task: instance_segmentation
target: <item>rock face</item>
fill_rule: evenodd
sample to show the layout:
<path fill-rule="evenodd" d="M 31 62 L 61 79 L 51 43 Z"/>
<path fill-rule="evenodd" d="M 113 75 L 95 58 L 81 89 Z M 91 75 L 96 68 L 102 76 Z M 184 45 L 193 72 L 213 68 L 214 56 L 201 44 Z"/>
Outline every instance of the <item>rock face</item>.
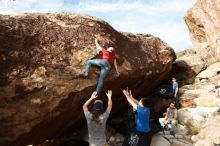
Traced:
<path fill-rule="evenodd" d="M 156 135 L 157 136 L 152 137 L 151 146 L 163 146 L 161 145 L 166 146 L 171 146 L 171 144 L 164 138 L 160 136 Z"/>
<path fill-rule="evenodd" d="M 203 127 L 203 126 L 208 118 L 210 118 L 210 116 L 215 110 L 216 112 L 216 108 L 210 107 L 198 107 L 196 108 L 190 108 L 180 109 L 178 112 L 179 115 L 178 115 L 180 123 L 183 125 L 185 125 L 187 127 L 191 134 L 197 134 Z"/>
<path fill-rule="evenodd" d="M 116 76 L 115 70 L 112 69 L 105 80 L 103 89 L 100 97 L 106 104 L 106 99 L 103 93 L 108 89 L 113 89 L 113 110 L 112 115 L 117 114 L 127 103 L 122 95 L 121 90 L 127 86 L 134 91 L 134 96 L 142 92 L 147 92 L 161 81 L 170 71 L 173 63 L 176 57 L 172 49 L 158 38 L 151 35 L 135 35 L 128 33 L 120 33 L 115 30 L 107 23 L 94 17 L 61 13 L 59 14 L 25 14 L 12 16 L 8 15 L 0 15 L 0 117 L 0 145 L 4 145 L 23 146 L 29 144 L 38 144 L 44 140 L 62 136 L 70 131 L 85 124 L 82 108 L 83 104 L 95 89 L 99 73 L 99 69 L 92 69 L 89 79 L 84 79 L 76 78 L 79 73 L 83 70 L 85 62 L 96 55 L 97 51 L 94 42 L 94 38 L 98 37 L 102 46 L 112 46 L 116 48 L 117 59 L 119 66 L 120 76 Z"/>
<path fill-rule="evenodd" d="M 173 69 L 171 75 L 176 77 L 185 84 L 186 83 L 192 83 L 194 80 L 196 75 L 202 71 L 207 67 L 209 63 L 213 63 L 220 60 L 220 5 L 219 0 L 198 0 L 193 7 L 189 10 L 184 18 L 189 30 L 191 41 L 193 45 L 193 48 L 184 51 L 183 57 L 178 58 L 174 64 Z"/>
<path fill-rule="evenodd" d="M 219 123 L 219 113 L 215 112 L 219 109 L 220 102 L 220 98 L 216 97 L 215 90 L 215 85 L 217 85 L 220 80 L 220 76 L 218 74 L 217 76 L 219 62 L 214 64 L 210 65 L 207 69 L 200 73 L 196 78 L 198 78 L 198 81 L 191 85 L 187 85 L 184 87 L 180 87 L 182 88 L 186 88 L 181 90 L 185 92 L 179 97 L 183 100 L 193 99 L 195 106 L 184 108 L 179 110 L 179 122 L 185 126 L 188 132 L 187 135 L 193 135 L 191 139 L 193 140 L 193 145 L 198 146 L 212 146 L 219 145 L 220 143 L 219 135 L 220 137 L 219 130 L 220 132 Z"/>
<path fill-rule="evenodd" d="M 219 74 L 220 74 L 220 62 L 216 62 L 218 63 L 211 64 L 211 65 L 207 67 L 207 69 L 203 71 L 196 76 L 196 81 L 198 82 L 204 79 L 205 80 L 211 80 L 211 79 Z"/>
<path fill-rule="evenodd" d="M 196 52 L 205 58 L 214 58 L 220 55 L 220 5 L 219 0 L 198 0 L 194 6 L 188 11 L 186 17 L 185 15 L 185 20 L 188 26 L 190 32 L 190 36 L 193 44 L 193 48 L 195 48 Z"/>
<path fill-rule="evenodd" d="M 220 117 L 219 112 L 217 115 L 215 114 L 211 117 L 209 119 L 206 123 L 203 128 L 198 135 L 192 137 L 195 146 L 203 146 L 201 145 L 211 146 L 220 145 L 220 131 L 215 129 L 220 129 L 220 124 L 219 119 L 220 121 Z"/>
<path fill-rule="evenodd" d="M 175 138 L 172 134 L 171 136 L 168 131 L 165 131 L 163 135 L 163 132 L 160 132 L 156 134 L 152 137 L 151 144 L 151 146 L 193 146 L 192 141 L 188 135 L 179 134 L 175 134 Z"/>
<path fill-rule="evenodd" d="M 198 74 L 207 67 L 207 63 L 203 60 L 201 56 L 191 54 L 187 54 L 179 58 L 174 62 L 171 74 L 171 77 L 173 77 L 173 76 L 177 78 L 179 82 L 190 84 L 193 83 L 196 76 Z"/>

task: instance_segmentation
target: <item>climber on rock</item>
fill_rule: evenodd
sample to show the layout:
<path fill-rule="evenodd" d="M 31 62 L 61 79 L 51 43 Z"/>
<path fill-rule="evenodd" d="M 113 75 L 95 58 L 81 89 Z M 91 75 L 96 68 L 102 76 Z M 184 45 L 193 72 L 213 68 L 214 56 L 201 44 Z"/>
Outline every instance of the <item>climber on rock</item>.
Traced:
<path fill-rule="evenodd" d="M 98 50 L 102 51 L 102 58 L 100 59 L 91 59 L 86 62 L 86 65 L 85 70 L 81 75 L 80 73 L 80 77 L 84 77 L 84 78 L 88 77 L 91 65 L 100 67 L 101 70 L 97 86 L 96 91 L 98 94 L 101 90 L 104 80 L 112 65 L 114 64 L 117 74 L 117 75 L 121 75 L 120 74 L 118 70 L 116 59 L 115 53 L 115 49 L 113 47 L 109 47 L 106 49 L 101 47 L 97 39 L 95 39 L 95 43 Z"/>

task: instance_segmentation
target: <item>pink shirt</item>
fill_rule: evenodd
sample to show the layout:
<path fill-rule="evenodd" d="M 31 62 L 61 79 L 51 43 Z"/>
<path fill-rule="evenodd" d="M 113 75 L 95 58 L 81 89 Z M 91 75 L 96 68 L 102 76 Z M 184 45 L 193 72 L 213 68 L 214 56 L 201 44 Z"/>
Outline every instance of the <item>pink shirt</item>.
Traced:
<path fill-rule="evenodd" d="M 116 58 L 114 50 L 113 52 L 110 52 L 104 48 L 102 50 L 103 55 L 102 58 L 107 60 L 111 65 L 114 64 L 114 61 Z"/>

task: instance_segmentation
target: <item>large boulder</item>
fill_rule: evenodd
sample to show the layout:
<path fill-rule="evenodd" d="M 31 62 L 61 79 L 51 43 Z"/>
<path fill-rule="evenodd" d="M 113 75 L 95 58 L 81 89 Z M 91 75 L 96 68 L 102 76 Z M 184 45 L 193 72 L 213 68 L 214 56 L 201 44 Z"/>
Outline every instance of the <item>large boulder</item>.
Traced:
<path fill-rule="evenodd" d="M 207 59 L 219 57 L 220 51 L 220 5 L 219 0 L 198 0 L 194 6 L 189 10 L 188 11 L 185 17 L 185 20 L 188 26 L 190 32 L 191 42 L 192 40 L 194 50 L 204 58 Z"/>
<path fill-rule="evenodd" d="M 151 146 L 171 146 L 170 142 L 166 139 L 163 137 L 159 135 L 155 135 L 154 137 L 153 135 L 151 142 Z"/>
<path fill-rule="evenodd" d="M 204 79 L 207 80 L 211 80 L 211 79 L 219 74 L 220 74 L 220 62 L 216 62 L 218 63 L 211 64 L 211 65 L 207 67 L 207 69 L 203 71 L 196 76 L 196 81 L 200 81 Z"/>
<path fill-rule="evenodd" d="M 165 133 L 161 132 L 160 132 L 156 134 L 152 137 L 151 144 L 151 146 L 191 146 L 193 145 L 192 142 L 191 138 L 187 135 L 181 134 L 182 135 L 176 134 L 174 135 L 176 136 L 170 135 L 168 131 L 163 132 Z"/>
<path fill-rule="evenodd" d="M 174 51 L 165 43 L 158 38 L 151 35 L 145 35 L 141 34 L 135 35 L 128 33 L 121 33 L 116 31 L 107 23 L 97 18 L 87 16 L 72 14 L 61 13 L 55 14 L 37 14 L 5 15 L 0 15 L 0 102 L 0 144 L 4 145 L 23 146 L 29 144 L 38 144 L 44 140 L 62 136 L 62 135 L 67 134 L 73 129 L 86 125 L 81 107 L 95 89 L 99 73 L 99 69 L 93 69 L 90 78 L 86 79 L 77 78 L 78 74 L 82 71 L 87 60 L 96 56 L 97 52 L 94 42 L 95 37 L 100 38 L 101 45 L 105 46 L 110 45 L 116 48 L 116 53 L 119 66 L 120 76 L 117 76 L 114 69 L 111 70 L 105 81 L 100 97 L 106 104 L 106 99 L 103 95 L 107 89 L 113 89 L 113 116 L 119 113 L 128 104 L 122 94 L 121 89 L 128 87 L 134 91 L 134 96 L 143 92 L 147 93 L 159 83 L 170 71 L 173 63 L 176 57 Z"/>
<path fill-rule="evenodd" d="M 209 119 L 212 113 L 218 109 L 214 107 L 197 107 L 195 108 L 184 108 L 179 110 L 178 113 L 178 119 L 180 123 L 181 124 L 183 125 L 188 129 L 189 133 L 193 135 L 198 134 L 198 133 L 203 127 L 207 119 Z"/>
<path fill-rule="evenodd" d="M 201 145 L 209 146 L 213 146 L 220 145 L 220 124 L 219 119 L 220 121 L 220 115 L 218 114 L 213 114 L 212 117 L 209 118 L 206 123 L 203 127 L 204 128 L 200 130 L 199 134 L 196 134 L 198 135 L 192 137 L 192 139 L 194 143 L 195 146 L 203 146 Z"/>
<path fill-rule="evenodd" d="M 194 82 L 196 75 L 200 73 L 202 71 L 207 67 L 207 65 L 206 61 L 203 60 L 201 56 L 194 54 L 193 54 L 188 53 L 183 56 L 177 59 L 173 64 L 172 72 L 171 73 L 170 77 L 176 77 L 180 83 L 185 84 L 190 84 Z"/>
<path fill-rule="evenodd" d="M 181 109 L 180 111 L 179 109 L 178 116 L 180 124 L 185 125 L 188 130 L 190 134 L 194 134 L 193 135 L 198 133 L 205 121 L 205 117 L 204 117 L 200 115 L 195 114 L 197 113 L 190 111 L 192 110 L 185 109 Z"/>
<path fill-rule="evenodd" d="M 179 80 L 184 84 L 193 83 L 194 80 L 197 74 L 204 70 L 210 63 L 214 63 L 220 60 L 220 5 L 218 0 L 198 0 L 191 9 L 188 10 L 186 15 L 184 18 L 189 30 L 189 33 L 193 47 L 180 53 L 181 57 L 174 63 L 172 72 L 170 76 L 176 76 L 178 80 Z"/>

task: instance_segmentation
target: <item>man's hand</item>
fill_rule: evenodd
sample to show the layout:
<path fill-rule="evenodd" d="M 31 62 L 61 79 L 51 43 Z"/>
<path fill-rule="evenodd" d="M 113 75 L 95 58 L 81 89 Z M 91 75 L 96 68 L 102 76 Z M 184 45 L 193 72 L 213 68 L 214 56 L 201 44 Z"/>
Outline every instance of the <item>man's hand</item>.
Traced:
<path fill-rule="evenodd" d="M 98 97 L 97 93 L 98 92 L 94 91 L 91 96 L 92 99 L 94 99 Z"/>
<path fill-rule="evenodd" d="M 106 93 L 106 95 L 110 100 L 112 96 L 112 91 L 110 90 L 109 89 Z"/>
<path fill-rule="evenodd" d="M 171 121 L 169 120 L 171 119 L 168 119 L 166 121 L 168 125 Z"/>
<path fill-rule="evenodd" d="M 108 106 L 106 110 L 109 114 L 110 113 L 112 108 L 112 98 L 111 100 L 112 95 L 112 91 L 110 90 L 109 89 L 106 93 L 106 95 L 108 98 Z"/>
<path fill-rule="evenodd" d="M 99 39 L 95 38 L 95 43 L 98 44 L 99 44 L 98 40 Z"/>
<path fill-rule="evenodd" d="M 129 90 L 129 95 L 132 99 L 133 97 L 133 96 L 131 92 L 131 90 Z"/>
<path fill-rule="evenodd" d="M 92 100 L 98 97 L 97 94 L 96 90 L 95 92 L 93 92 L 90 98 L 84 103 L 83 108 L 84 111 L 88 111 L 88 106 L 91 102 Z"/>
<path fill-rule="evenodd" d="M 128 88 L 125 90 L 126 89 L 122 90 L 122 91 L 126 97 L 127 101 L 128 99 L 129 104 L 131 104 L 134 109 L 137 110 L 138 102 L 135 98 L 133 98 L 131 91 L 132 90 L 128 90 Z"/>
<path fill-rule="evenodd" d="M 125 90 L 124 88 L 122 91 L 127 98 L 129 95 L 128 89 Z"/>
<path fill-rule="evenodd" d="M 132 97 L 131 90 L 128 90 L 128 87 L 125 91 L 125 89 L 122 91 L 126 97 Z"/>
<path fill-rule="evenodd" d="M 101 51 L 102 49 L 102 48 L 99 44 L 97 38 L 95 38 L 95 44 L 98 50 Z"/>

